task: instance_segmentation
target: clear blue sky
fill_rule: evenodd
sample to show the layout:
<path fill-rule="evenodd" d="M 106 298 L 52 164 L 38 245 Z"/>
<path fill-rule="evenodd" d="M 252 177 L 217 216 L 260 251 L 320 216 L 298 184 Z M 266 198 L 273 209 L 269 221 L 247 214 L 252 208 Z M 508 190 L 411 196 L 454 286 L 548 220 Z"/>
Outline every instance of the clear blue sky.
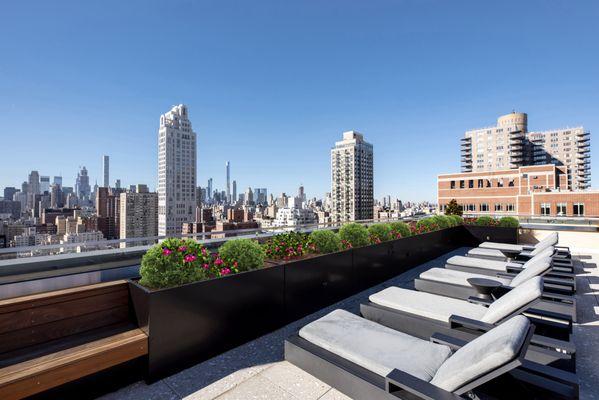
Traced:
<path fill-rule="evenodd" d="M 592 132 L 593 149 L 599 126 L 599 1 L 444 1 L 440 0 L 386 1 L 311 0 L 293 1 L 6 1 L 2 7 L 0 29 L 0 187 L 20 184 L 34 168 L 44 175 L 63 174 L 66 186 L 73 184 L 78 165 L 87 165 L 93 181 L 100 176 L 102 154 L 111 155 L 111 181 L 119 177 L 124 184 L 145 183 L 156 187 L 157 154 L 156 143 L 159 116 L 173 105 L 186 102 L 198 141 L 198 184 L 213 176 L 216 187 L 224 188 L 225 160 L 231 160 L 232 175 L 241 191 L 248 185 L 293 193 L 302 182 L 309 196 L 320 196 L 330 188 L 329 150 L 343 130 L 358 129 L 375 147 L 375 194 L 398 196 L 405 200 L 435 199 L 437 173 L 459 171 L 459 139 L 465 130 L 494 124 L 497 116 L 515 109 L 529 113 L 529 129 L 541 130 L 582 124 Z M 599 157 L 594 149 L 593 165 L 598 166 Z"/>

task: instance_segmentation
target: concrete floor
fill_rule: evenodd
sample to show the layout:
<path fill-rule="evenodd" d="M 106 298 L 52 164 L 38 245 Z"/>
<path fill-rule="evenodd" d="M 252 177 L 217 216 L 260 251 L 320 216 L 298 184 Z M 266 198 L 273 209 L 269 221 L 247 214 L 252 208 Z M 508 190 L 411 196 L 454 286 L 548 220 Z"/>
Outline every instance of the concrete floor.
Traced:
<path fill-rule="evenodd" d="M 283 343 L 285 338 L 306 324 L 337 308 L 358 313 L 360 303 L 365 302 L 369 295 L 389 286 L 413 287 L 413 279 L 429 268 L 443 266 L 447 258 L 457 254 L 464 254 L 467 249 L 463 248 L 447 254 L 392 279 L 349 298 L 221 355 L 150 385 L 139 382 L 102 397 L 106 400 L 168 399 L 219 400 L 244 399 L 340 400 L 348 397 L 284 360 Z M 582 255 L 578 264 L 578 299 L 579 323 L 574 326 L 574 337 L 577 348 L 577 369 L 581 384 L 581 399 L 599 399 L 599 326 L 599 253 L 592 256 Z"/>

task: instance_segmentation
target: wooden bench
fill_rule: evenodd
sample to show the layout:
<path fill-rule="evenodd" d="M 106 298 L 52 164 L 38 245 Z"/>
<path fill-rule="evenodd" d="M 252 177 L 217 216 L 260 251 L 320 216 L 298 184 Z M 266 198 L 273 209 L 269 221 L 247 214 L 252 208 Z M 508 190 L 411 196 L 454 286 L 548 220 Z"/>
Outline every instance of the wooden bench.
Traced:
<path fill-rule="evenodd" d="M 128 284 L 124 281 L 116 281 L 9 299 L 0 301 L 0 400 L 20 399 L 61 385 L 146 355 L 148 346 L 147 336 L 134 323 L 129 305 Z"/>

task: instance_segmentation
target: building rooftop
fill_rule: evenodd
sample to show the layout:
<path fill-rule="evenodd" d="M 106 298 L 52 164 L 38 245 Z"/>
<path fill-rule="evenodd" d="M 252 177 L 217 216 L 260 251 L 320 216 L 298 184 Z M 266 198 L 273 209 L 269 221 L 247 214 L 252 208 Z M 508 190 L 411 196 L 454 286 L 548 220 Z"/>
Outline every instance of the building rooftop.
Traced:
<path fill-rule="evenodd" d="M 466 254 L 467 248 L 461 248 L 410 270 L 394 278 L 323 309 L 273 332 L 190 368 L 149 385 L 141 381 L 104 396 L 104 400 L 170 399 L 218 400 L 249 399 L 340 400 L 349 398 L 335 389 L 284 360 L 284 340 L 303 326 L 338 308 L 358 313 L 360 303 L 367 301 L 369 295 L 390 286 L 413 288 L 413 280 L 422 272 L 431 268 L 443 266 L 448 258 L 454 255 Z M 599 372 L 597 362 L 599 355 L 599 248 L 593 252 L 585 248 L 582 253 L 573 249 L 577 279 L 578 322 L 574 326 L 574 339 L 577 349 L 577 372 L 580 384 L 580 399 L 599 399 Z"/>

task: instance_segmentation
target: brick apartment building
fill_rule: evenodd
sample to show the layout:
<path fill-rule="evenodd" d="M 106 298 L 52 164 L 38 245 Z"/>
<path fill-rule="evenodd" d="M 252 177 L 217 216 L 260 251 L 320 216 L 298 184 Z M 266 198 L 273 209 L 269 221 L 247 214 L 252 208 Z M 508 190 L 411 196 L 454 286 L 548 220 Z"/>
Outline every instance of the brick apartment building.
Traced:
<path fill-rule="evenodd" d="M 497 215 L 590 217 L 599 217 L 599 191 L 572 191 L 568 189 L 568 175 L 567 166 L 546 165 L 524 166 L 514 169 L 505 169 L 501 170 L 444 174 L 438 176 L 438 205 L 443 212 L 446 205 L 454 198 L 467 214 L 482 215 L 486 214 Z"/>

